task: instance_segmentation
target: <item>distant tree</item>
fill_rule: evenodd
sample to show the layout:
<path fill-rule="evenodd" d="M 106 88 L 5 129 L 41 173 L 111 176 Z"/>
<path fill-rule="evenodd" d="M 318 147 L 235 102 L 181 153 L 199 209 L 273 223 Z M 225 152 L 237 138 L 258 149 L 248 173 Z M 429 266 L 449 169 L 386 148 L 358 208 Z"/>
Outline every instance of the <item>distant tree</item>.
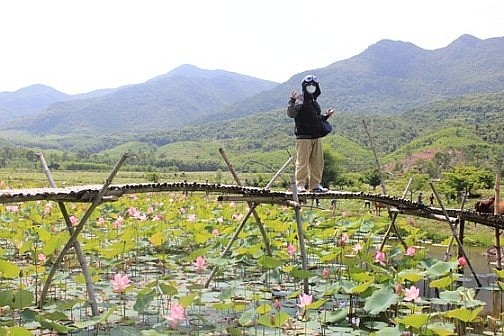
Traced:
<path fill-rule="evenodd" d="M 494 179 L 493 173 L 487 169 L 482 169 L 472 166 L 457 166 L 452 169 L 443 173 L 441 179 L 441 184 L 444 184 L 443 189 L 448 190 L 452 190 L 458 193 L 463 193 L 469 194 L 473 190 L 483 188 L 488 189 L 493 187 Z"/>
<path fill-rule="evenodd" d="M 431 178 L 439 178 L 440 176 L 440 167 L 436 164 L 434 160 L 426 160 L 419 163 L 419 171 L 422 173 L 426 174 Z"/>
<path fill-rule="evenodd" d="M 324 148 L 324 170 L 321 183 L 323 186 L 328 187 L 331 185 L 340 186 L 344 184 L 344 178 L 342 174 L 342 169 L 341 165 L 343 161 L 342 157 L 327 148 Z"/>
<path fill-rule="evenodd" d="M 379 171 L 375 169 L 376 170 L 372 170 L 365 172 L 360 181 L 369 185 L 374 189 L 372 190 L 376 190 L 377 189 L 375 188 L 381 184 L 381 175 Z"/>
<path fill-rule="evenodd" d="M 412 182 L 409 188 L 410 196 L 410 200 L 413 200 L 413 197 L 415 193 L 421 191 L 426 187 L 429 180 L 429 175 L 427 174 L 418 173 L 414 173 L 409 175 L 410 178 L 412 178 Z"/>

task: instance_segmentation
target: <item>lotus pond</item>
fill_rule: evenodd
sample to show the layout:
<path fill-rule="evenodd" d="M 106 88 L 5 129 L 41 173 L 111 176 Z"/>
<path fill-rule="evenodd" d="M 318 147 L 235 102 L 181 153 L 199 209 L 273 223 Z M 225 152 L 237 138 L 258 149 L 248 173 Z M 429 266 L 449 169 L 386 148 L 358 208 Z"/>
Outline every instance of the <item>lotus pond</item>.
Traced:
<path fill-rule="evenodd" d="M 272 253 L 268 255 L 258 226 L 251 216 L 227 256 L 222 253 L 249 209 L 246 204 L 216 202 L 217 195 L 196 193 L 164 193 L 133 195 L 98 206 L 79 237 L 79 242 L 88 262 L 100 313 L 93 317 L 79 261 L 72 249 L 56 272 L 46 302 L 39 308 L 41 289 L 59 252 L 70 236 L 57 204 L 45 201 L 0 205 L 0 335 L 269 335 L 435 335 L 504 334 L 501 310 L 490 314 L 485 301 L 478 299 L 475 290 L 464 280 L 470 276 L 464 259 L 454 256 L 445 261 L 435 257 L 422 231 L 410 224 L 408 218 L 400 218 L 396 222 L 408 249 L 392 240 L 379 251 L 383 235 L 390 222 L 386 215 L 377 216 L 364 210 L 360 202 L 350 201 L 338 202 L 338 209 L 332 209 L 329 202 L 318 207 L 307 205 L 301 211 L 308 255 L 308 270 L 302 270 L 295 213 L 290 207 L 262 205 L 255 208 L 266 230 Z M 501 298 L 503 272 L 490 268 L 493 278 L 488 283 L 494 297 Z M 71 220 L 76 223 L 86 210 L 88 204 L 66 204 Z M 302 288 L 306 278 L 310 286 L 307 294 Z M 205 287 L 214 267 L 216 273 Z"/>

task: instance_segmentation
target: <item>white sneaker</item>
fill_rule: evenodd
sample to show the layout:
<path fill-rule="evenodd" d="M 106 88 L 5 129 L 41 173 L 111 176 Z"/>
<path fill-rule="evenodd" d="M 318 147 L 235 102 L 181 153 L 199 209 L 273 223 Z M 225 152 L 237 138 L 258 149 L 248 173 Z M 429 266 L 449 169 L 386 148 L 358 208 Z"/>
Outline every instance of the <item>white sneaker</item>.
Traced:
<path fill-rule="evenodd" d="M 304 193 L 306 192 L 306 188 L 303 186 L 299 186 L 295 189 L 297 189 L 297 193 Z"/>
<path fill-rule="evenodd" d="M 319 184 L 312 189 L 312 192 L 319 193 L 324 193 L 328 191 L 329 189 L 322 186 L 322 185 Z"/>

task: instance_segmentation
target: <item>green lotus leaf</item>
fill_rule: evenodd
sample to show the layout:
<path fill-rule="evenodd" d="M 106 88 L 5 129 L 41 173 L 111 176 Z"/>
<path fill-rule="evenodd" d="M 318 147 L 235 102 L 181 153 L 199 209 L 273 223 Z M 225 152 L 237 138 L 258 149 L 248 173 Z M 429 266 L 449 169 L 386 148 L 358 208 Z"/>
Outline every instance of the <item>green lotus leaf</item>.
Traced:
<path fill-rule="evenodd" d="M 350 275 L 352 279 L 358 282 L 366 282 L 373 281 L 374 278 L 373 277 L 369 272 L 355 272 L 357 273 L 353 273 Z"/>
<path fill-rule="evenodd" d="M 453 275 L 447 275 L 449 276 L 442 277 L 442 278 L 431 281 L 429 285 L 430 288 L 445 288 L 452 284 L 455 279 L 454 279 Z"/>
<path fill-rule="evenodd" d="M 504 270 L 493 269 L 493 270 L 499 279 L 504 279 Z"/>
<path fill-rule="evenodd" d="M 22 309 L 28 307 L 32 305 L 34 300 L 34 296 L 32 292 L 31 291 L 23 290 L 18 290 L 18 291 L 14 293 L 13 300 L 9 304 L 10 307 L 14 309 Z"/>
<path fill-rule="evenodd" d="M 403 318 L 400 318 L 396 319 L 398 323 L 405 325 L 406 328 L 412 327 L 418 329 L 425 325 L 426 325 L 427 322 L 429 318 L 429 314 L 425 314 L 421 313 L 423 314 L 414 314 L 408 315 Z"/>
<path fill-rule="evenodd" d="M 149 289 L 149 290 L 145 292 L 141 292 L 137 294 L 136 301 L 133 306 L 133 309 L 138 312 L 144 312 L 145 310 L 155 298 L 155 292 L 153 289 Z"/>
<path fill-rule="evenodd" d="M 504 291 L 504 282 L 500 281 L 498 281 L 497 284 L 500 290 L 503 291 Z"/>
<path fill-rule="evenodd" d="M 293 268 L 291 272 L 290 273 L 292 276 L 298 279 L 305 279 L 316 276 L 312 272 L 301 270 L 303 269 Z"/>
<path fill-rule="evenodd" d="M 4 260 L 0 260 L 0 275 L 1 275 L 5 278 L 16 278 L 20 275 L 21 269 L 16 265 L 8 261 Z"/>
<path fill-rule="evenodd" d="M 426 270 L 426 274 L 431 278 L 438 278 L 445 275 L 450 272 L 451 272 L 456 268 L 458 264 L 455 260 L 455 262 L 450 262 L 438 261 L 438 262 L 434 264 Z"/>
<path fill-rule="evenodd" d="M 406 280 L 414 283 L 422 279 L 424 274 L 420 271 L 416 269 L 407 269 L 398 273 L 399 280 L 400 284 Z"/>
<path fill-rule="evenodd" d="M 264 314 L 269 313 L 272 309 L 271 305 L 269 304 L 263 304 L 256 308 L 256 312 L 259 314 Z"/>
<path fill-rule="evenodd" d="M 427 327 L 428 329 L 433 331 L 436 335 L 445 336 L 456 335 L 455 331 L 455 327 L 453 324 L 449 323 L 437 322 L 436 322 L 429 324 Z"/>
<path fill-rule="evenodd" d="M 270 269 L 276 268 L 282 265 L 282 261 L 280 259 L 273 257 L 262 255 L 257 262 L 260 266 Z"/>
<path fill-rule="evenodd" d="M 365 299 L 364 311 L 365 309 L 369 314 L 374 315 L 387 310 L 390 306 L 396 303 L 400 300 L 399 296 L 393 292 L 392 288 L 383 288 L 378 290 L 377 290 L 370 296 Z"/>
<path fill-rule="evenodd" d="M 233 309 L 234 305 L 232 302 L 227 302 L 229 303 L 216 303 L 211 306 L 217 310 L 223 311 Z M 261 308 L 260 306 L 259 308 Z"/>
<path fill-rule="evenodd" d="M 375 333 L 376 336 L 398 336 L 402 335 L 402 331 L 397 327 L 386 327 L 380 330 Z"/>
<path fill-rule="evenodd" d="M 30 331 L 22 327 L 17 326 L 13 326 L 8 328 L 5 335 L 11 336 L 29 336 L 33 335 Z"/>
<path fill-rule="evenodd" d="M 241 326 L 247 326 L 252 324 L 254 319 L 256 315 L 255 310 L 256 309 L 252 308 L 243 313 L 240 317 L 238 321 Z"/>
<path fill-rule="evenodd" d="M 315 309 L 319 309 L 322 305 L 326 303 L 326 300 L 318 300 L 314 302 L 313 302 L 307 306 L 307 308 L 317 310 Z"/>
<path fill-rule="evenodd" d="M 323 322 L 329 323 L 333 323 L 345 320 L 348 314 L 348 309 L 337 309 L 326 314 L 324 313 L 319 316 L 321 317 Z"/>
<path fill-rule="evenodd" d="M 463 307 L 452 310 L 448 311 L 444 314 L 448 317 L 455 318 L 464 322 L 469 322 L 474 320 L 483 309 L 485 307 L 479 307 L 472 310 Z"/>
<path fill-rule="evenodd" d="M 352 288 L 352 293 L 355 294 L 359 294 L 365 291 L 371 286 L 375 283 L 373 281 L 369 281 L 364 283 L 363 283 L 356 286 Z"/>

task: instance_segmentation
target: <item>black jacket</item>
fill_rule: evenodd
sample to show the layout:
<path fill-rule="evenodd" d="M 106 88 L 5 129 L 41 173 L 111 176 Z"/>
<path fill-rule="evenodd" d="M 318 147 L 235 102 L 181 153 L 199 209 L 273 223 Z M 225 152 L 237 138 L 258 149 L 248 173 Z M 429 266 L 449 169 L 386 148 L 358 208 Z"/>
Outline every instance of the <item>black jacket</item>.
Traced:
<path fill-rule="evenodd" d="M 322 128 L 320 119 L 325 117 L 321 116 L 321 110 L 320 106 L 316 100 L 321 92 L 318 84 L 316 84 L 316 91 L 312 94 L 306 93 L 306 86 L 308 83 L 303 82 L 302 87 L 303 94 L 298 96 L 297 99 L 290 98 L 287 115 L 295 120 L 295 134 L 297 139 L 316 139 L 322 137 Z"/>

